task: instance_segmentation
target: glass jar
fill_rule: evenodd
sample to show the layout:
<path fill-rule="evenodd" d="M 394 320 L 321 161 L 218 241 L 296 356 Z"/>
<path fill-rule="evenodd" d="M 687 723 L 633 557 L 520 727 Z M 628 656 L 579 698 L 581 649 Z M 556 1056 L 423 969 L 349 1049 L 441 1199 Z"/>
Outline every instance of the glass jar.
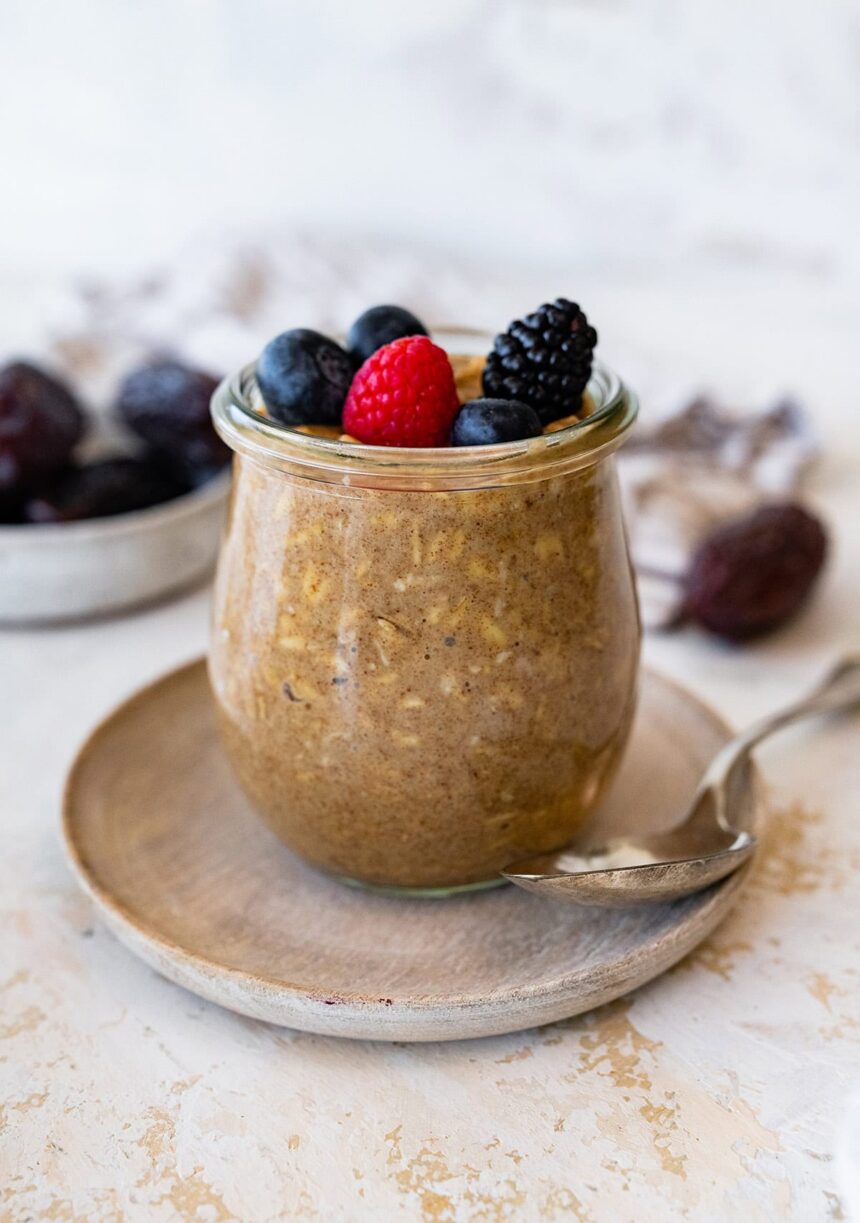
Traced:
<path fill-rule="evenodd" d="M 594 810 L 617 768 L 635 707 L 640 632 L 613 455 L 636 416 L 636 400 L 611 371 L 596 365 L 588 390 L 594 409 L 584 421 L 538 438 L 478 448 L 415 450 L 362 446 L 305 435 L 263 416 L 251 366 L 221 384 L 212 401 L 216 429 L 236 453 L 231 506 L 216 579 L 209 669 L 221 736 L 240 786 L 267 823 L 288 846 L 318 867 L 353 882 L 427 894 L 493 884 L 510 861 L 567 844 Z"/>

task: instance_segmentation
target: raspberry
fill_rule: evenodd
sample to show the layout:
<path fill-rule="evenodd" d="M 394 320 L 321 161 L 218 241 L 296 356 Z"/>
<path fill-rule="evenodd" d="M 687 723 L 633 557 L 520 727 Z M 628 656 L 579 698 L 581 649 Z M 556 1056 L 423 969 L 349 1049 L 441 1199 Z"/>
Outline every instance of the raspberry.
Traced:
<path fill-rule="evenodd" d="M 425 336 L 409 336 L 394 341 L 379 349 L 368 358 L 356 373 L 346 400 L 343 415 L 344 431 L 366 444 L 408 447 L 434 447 L 448 444 L 453 420 L 460 407 L 451 365 L 446 353 Z"/>

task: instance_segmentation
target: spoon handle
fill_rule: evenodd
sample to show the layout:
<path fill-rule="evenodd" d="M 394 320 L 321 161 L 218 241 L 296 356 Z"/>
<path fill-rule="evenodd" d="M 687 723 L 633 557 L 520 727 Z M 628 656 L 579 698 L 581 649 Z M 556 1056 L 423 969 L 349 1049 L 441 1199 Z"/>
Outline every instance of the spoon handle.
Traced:
<path fill-rule="evenodd" d="M 724 784 L 730 773 L 737 767 L 746 761 L 754 747 L 771 734 L 807 717 L 851 708 L 860 705 L 860 656 L 852 656 L 844 659 L 833 668 L 819 685 L 805 697 L 782 710 L 761 720 L 726 744 L 713 760 L 702 780 L 700 791 Z"/>

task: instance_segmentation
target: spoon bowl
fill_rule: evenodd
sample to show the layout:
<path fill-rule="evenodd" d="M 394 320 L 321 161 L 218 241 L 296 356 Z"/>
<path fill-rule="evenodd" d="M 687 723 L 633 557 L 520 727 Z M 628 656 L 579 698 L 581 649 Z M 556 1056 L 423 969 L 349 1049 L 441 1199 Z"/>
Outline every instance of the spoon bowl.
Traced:
<path fill-rule="evenodd" d="M 643 836 L 632 833 L 593 847 L 570 847 L 517 861 L 501 872 L 504 878 L 524 889 L 549 898 L 574 903 L 615 907 L 670 900 L 699 891 L 727 876 L 749 861 L 757 846 L 757 839 L 748 829 L 754 789 L 749 764 L 753 748 L 765 738 L 793 722 L 818 714 L 833 713 L 860 705 L 860 658 L 849 658 L 839 663 L 807 698 L 766 719 L 730 741 L 715 757 L 700 783 L 688 814 L 676 827 L 665 833 Z"/>
<path fill-rule="evenodd" d="M 607 907 L 624 907 L 637 903 L 670 900 L 705 888 L 732 873 L 751 857 L 757 845 L 757 838 L 746 830 L 732 833 L 716 830 L 710 850 L 697 854 L 685 854 L 676 832 L 639 838 L 616 838 L 600 847 L 579 853 L 570 848 L 519 861 L 503 872 L 505 878 L 526 890 L 548 897 Z"/>

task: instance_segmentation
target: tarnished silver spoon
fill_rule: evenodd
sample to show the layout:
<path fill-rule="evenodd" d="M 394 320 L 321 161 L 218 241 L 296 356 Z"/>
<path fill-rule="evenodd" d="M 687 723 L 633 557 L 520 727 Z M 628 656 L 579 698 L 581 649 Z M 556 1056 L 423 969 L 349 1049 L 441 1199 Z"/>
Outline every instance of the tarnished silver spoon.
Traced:
<path fill-rule="evenodd" d="M 578 851 L 575 846 L 517 861 L 501 872 L 509 882 L 547 898 L 589 905 L 622 906 L 643 902 L 666 901 L 701 890 L 738 869 L 754 852 L 758 839 L 745 829 L 754 799 L 749 766 L 752 749 L 769 735 L 799 720 L 860 705 L 860 656 L 841 661 L 818 687 L 804 699 L 758 723 L 726 744 L 708 767 L 684 820 L 668 832 L 650 835 L 631 834 L 614 838 L 601 847 Z"/>

